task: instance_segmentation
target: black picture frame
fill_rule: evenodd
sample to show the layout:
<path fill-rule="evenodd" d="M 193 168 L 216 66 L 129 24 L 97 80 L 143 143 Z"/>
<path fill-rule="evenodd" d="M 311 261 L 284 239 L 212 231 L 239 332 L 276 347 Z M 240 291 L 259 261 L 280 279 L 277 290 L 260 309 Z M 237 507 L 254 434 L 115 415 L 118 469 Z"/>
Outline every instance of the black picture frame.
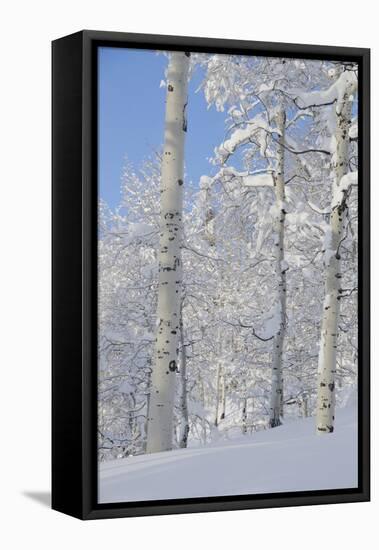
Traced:
<path fill-rule="evenodd" d="M 114 518 L 119 517 L 322 504 L 365 501 L 370 499 L 370 205 L 370 49 L 308 45 L 106 32 L 85 30 L 52 42 L 53 143 L 52 147 L 53 215 L 52 373 L 52 508 L 81 519 Z M 358 314 L 359 318 L 359 387 L 358 394 L 359 484 L 357 489 L 326 490 L 288 493 L 232 496 L 108 504 L 97 504 L 96 394 L 97 378 L 97 76 L 96 49 L 104 45 L 115 47 L 263 55 L 315 59 L 352 60 L 359 64 L 359 264 L 358 268 L 359 288 Z"/>

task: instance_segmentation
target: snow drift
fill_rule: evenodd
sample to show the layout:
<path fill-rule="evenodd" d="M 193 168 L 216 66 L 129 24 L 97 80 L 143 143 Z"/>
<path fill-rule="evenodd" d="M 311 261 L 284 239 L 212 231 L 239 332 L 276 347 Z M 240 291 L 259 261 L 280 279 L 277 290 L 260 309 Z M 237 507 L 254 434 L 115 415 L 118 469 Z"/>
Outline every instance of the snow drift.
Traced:
<path fill-rule="evenodd" d="M 279 427 L 200 448 L 190 448 L 137 456 L 106 462 L 99 466 L 99 502 L 104 503 L 199 497 L 268 493 L 357 487 L 357 413 L 355 405 L 337 411 L 335 432 L 322 437 L 315 435 L 315 418 L 309 418 L 293 422 Z"/>

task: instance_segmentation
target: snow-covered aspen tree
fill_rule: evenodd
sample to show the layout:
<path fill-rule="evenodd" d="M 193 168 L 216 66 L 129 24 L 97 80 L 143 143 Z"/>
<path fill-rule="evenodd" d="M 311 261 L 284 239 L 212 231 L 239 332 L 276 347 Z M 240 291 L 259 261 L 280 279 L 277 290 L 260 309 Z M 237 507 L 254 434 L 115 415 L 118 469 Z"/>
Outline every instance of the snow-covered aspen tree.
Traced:
<path fill-rule="evenodd" d="M 342 276 L 340 272 L 341 245 L 346 233 L 346 218 L 347 200 L 351 182 L 349 171 L 349 132 L 352 114 L 352 98 L 357 88 L 357 78 L 354 71 L 345 71 L 340 76 L 335 87 L 337 92 L 335 113 L 336 119 L 336 126 L 335 133 L 332 139 L 332 157 L 331 166 L 333 174 L 330 225 L 325 244 L 325 291 L 323 309 L 319 355 L 317 394 L 317 405 L 316 426 L 318 435 L 334 432 L 336 356 L 341 292 L 340 280 Z"/>
<path fill-rule="evenodd" d="M 271 385 L 270 414 L 269 424 L 271 428 L 275 427 L 281 424 L 281 420 L 283 405 L 283 348 L 286 320 L 286 266 L 284 262 L 284 237 L 285 213 L 285 193 L 284 170 L 284 140 L 285 124 L 286 118 L 284 109 L 279 109 L 276 118 L 279 133 L 277 153 L 277 165 L 274 174 L 275 206 L 274 238 L 275 272 L 277 283 L 277 309 L 276 313 L 278 324 L 278 328 L 273 340 L 272 375 Z"/>
<path fill-rule="evenodd" d="M 190 54 L 186 52 L 171 52 L 167 74 L 167 84 L 164 147 L 161 174 L 160 224 L 160 238 L 158 258 L 159 264 L 159 287 L 158 292 L 156 341 L 150 392 L 150 398 L 147 428 L 147 442 L 146 451 L 149 453 L 170 450 L 172 446 L 173 428 L 173 419 L 177 365 L 178 342 L 180 329 L 180 312 L 182 277 L 181 257 L 183 184 L 184 178 L 184 147 L 187 124 L 186 119 L 189 61 Z"/>

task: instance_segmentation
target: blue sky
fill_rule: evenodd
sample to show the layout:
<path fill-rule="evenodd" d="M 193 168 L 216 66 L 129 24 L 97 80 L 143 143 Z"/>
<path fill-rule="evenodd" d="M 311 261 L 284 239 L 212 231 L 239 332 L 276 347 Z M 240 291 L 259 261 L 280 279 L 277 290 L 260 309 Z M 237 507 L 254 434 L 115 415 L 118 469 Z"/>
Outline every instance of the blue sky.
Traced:
<path fill-rule="evenodd" d="M 167 63 L 167 57 L 150 50 L 134 50 L 126 48 L 101 47 L 99 52 L 99 195 L 112 207 L 117 206 L 120 196 L 120 184 L 123 165 L 127 156 L 137 170 L 145 158 L 149 157 L 155 150 L 161 150 L 163 143 L 165 104 L 165 88 L 160 86 Z M 202 91 L 195 93 L 202 79 L 202 71 L 197 68 L 189 84 L 188 125 L 185 153 L 187 177 L 197 184 L 201 175 L 213 173 L 215 169 L 207 160 L 213 153 L 213 149 L 223 141 L 225 133 L 225 113 L 220 113 L 213 107 L 208 110 Z"/>

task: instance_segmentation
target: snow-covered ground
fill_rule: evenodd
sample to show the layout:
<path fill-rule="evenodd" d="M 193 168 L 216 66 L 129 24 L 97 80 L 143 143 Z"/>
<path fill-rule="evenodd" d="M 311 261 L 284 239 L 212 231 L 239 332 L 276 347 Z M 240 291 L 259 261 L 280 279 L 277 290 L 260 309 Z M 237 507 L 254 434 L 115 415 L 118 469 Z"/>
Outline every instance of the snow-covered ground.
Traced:
<path fill-rule="evenodd" d="M 322 436 L 315 435 L 314 418 L 296 421 L 274 429 L 260 432 L 200 448 L 192 448 L 132 457 L 102 463 L 99 473 L 99 503 L 247 494 L 345 488 L 357 487 L 357 420 L 356 405 L 337 410 L 335 433 Z"/>

